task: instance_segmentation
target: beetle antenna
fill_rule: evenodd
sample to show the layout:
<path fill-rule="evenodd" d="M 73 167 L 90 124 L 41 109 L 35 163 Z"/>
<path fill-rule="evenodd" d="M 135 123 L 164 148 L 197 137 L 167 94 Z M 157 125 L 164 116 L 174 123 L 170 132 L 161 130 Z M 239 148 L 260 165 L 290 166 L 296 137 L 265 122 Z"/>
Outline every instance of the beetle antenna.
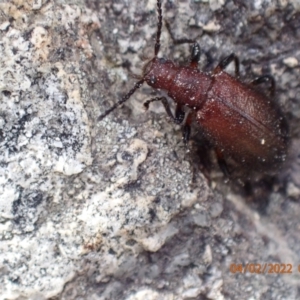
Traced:
<path fill-rule="evenodd" d="M 104 118 L 114 110 L 128 100 L 134 93 L 138 88 L 140 88 L 144 81 L 144 79 L 141 80 L 135 83 L 134 87 L 121 99 L 110 108 L 104 112 L 104 113 L 99 116 L 97 120 L 100 121 L 104 120 L 102 119 Z"/>
<path fill-rule="evenodd" d="M 100 115 L 97 120 L 101 121 L 109 114 L 125 102 L 134 94 L 137 89 L 141 87 L 145 80 L 143 77 L 140 81 L 136 82 L 133 88 L 121 99 L 110 108 Z M 157 0 L 157 10 L 158 16 L 157 29 L 156 40 L 154 49 L 154 53 L 155 57 L 157 56 L 160 49 L 160 40 L 162 28 L 162 2 L 161 0 Z"/>
<path fill-rule="evenodd" d="M 157 30 L 156 41 L 154 51 L 155 58 L 157 56 L 160 49 L 160 40 L 162 25 L 162 5 L 161 0 L 157 0 L 157 7 L 158 17 Z"/>

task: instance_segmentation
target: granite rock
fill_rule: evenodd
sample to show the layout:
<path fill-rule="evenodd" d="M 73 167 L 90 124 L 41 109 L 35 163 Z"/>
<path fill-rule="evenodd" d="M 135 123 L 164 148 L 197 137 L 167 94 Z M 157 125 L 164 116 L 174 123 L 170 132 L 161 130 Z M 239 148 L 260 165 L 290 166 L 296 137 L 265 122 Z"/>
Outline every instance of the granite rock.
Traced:
<path fill-rule="evenodd" d="M 255 187 L 250 195 L 235 181 L 227 182 L 216 166 L 205 176 L 196 152 L 197 142 L 193 140 L 188 150 L 182 143 L 180 127 L 173 124 L 166 116 L 160 104 L 155 102 L 146 114 L 142 102 L 160 93 L 145 85 L 123 106 L 98 123 L 97 117 L 132 87 L 135 81 L 131 73 L 140 74 L 145 61 L 152 56 L 156 24 L 156 1 L 33 1 L 18 0 L 0 4 L 0 63 L 0 275 L 0 299 L 299 299 L 299 263 L 300 241 L 298 233 L 300 206 L 299 201 L 300 175 L 299 146 L 300 91 L 299 4 L 286 1 L 163 1 L 163 13 L 177 37 L 197 38 L 205 54 L 199 63 L 204 70 L 211 70 L 223 56 L 234 52 L 240 57 L 242 78 L 246 81 L 265 73 L 272 73 L 277 82 L 277 98 L 289 120 L 291 132 L 290 157 L 285 167 L 271 184 Z M 231 264 L 244 265 L 248 263 L 284 263 L 293 265 L 292 274 L 232 274 Z M 183 64 L 188 62 L 189 45 L 175 46 L 163 28 L 161 55 Z"/>

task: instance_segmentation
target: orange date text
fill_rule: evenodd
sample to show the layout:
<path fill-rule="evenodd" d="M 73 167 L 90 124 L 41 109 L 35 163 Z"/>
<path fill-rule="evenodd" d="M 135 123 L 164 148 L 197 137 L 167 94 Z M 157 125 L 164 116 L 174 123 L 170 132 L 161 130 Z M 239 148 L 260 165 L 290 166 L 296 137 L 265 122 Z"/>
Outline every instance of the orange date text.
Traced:
<path fill-rule="evenodd" d="M 237 273 L 243 274 L 247 273 L 256 274 L 292 274 L 293 272 L 293 268 L 292 264 L 278 263 L 256 263 L 238 264 L 232 263 L 230 266 L 230 273 L 235 274 L 239 274 Z M 299 267 L 298 270 L 299 272 Z"/>

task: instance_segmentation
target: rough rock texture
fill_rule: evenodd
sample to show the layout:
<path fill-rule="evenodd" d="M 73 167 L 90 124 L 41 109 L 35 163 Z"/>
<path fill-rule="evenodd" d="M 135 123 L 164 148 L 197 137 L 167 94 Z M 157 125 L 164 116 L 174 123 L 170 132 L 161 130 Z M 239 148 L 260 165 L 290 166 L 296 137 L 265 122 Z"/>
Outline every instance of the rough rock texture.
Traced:
<path fill-rule="evenodd" d="M 159 93 L 144 86 L 122 107 L 99 123 L 96 118 L 132 87 L 135 81 L 131 73 L 140 74 L 145 61 L 153 55 L 153 40 L 156 30 L 156 0 L 133 1 L 28 1 L 16 0 L 0 4 L 0 150 L 0 299 L 299 299 L 299 283 L 300 239 L 299 235 L 300 195 L 299 127 L 300 111 L 300 1 L 271 0 L 243 1 L 163 1 L 163 14 L 176 36 L 197 39 L 206 55 L 202 55 L 201 66 L 211 70 L 223 56 L 234 52 L 240 57 L 242 78 L 248 81 L 264 73 L 272 73 L 277 81 L 277 98 L 289 120 L 291 131 L 291 148 L 288 162 L 277 178 L 269 178 L 244 188 L 235 180 L 224 182 L 224 177 L 215 164 L 206 178 L 201 172 L 200 160 L 196 153 L 196 139 L 191 142 L 189 151 L 182 145 L 180 128 L 171 123 L 160 104 L 155 102 L 146 114 L 141 103 Z M 233 264 L 278 263 L 292 264 L 292 274 L 232 274 L 229 267 Z M 162 35 L 161 55 L 183 63 L 188 61 L 189 45 L 174 46 L 164 27 Z"/>

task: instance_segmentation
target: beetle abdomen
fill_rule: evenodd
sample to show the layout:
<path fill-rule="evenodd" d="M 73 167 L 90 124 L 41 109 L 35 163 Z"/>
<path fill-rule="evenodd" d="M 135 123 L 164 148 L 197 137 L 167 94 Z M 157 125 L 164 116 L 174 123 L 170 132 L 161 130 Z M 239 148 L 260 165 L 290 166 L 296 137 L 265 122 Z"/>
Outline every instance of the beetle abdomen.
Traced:
<path fill-rule="evenodd" d="M 225 72 L 222 72 L 214 77 L 212 86 L 207 95 L 207 98 L 202 107 L 197 113 L 197 121 L 206 136 L 213 144 L 227 155 L 242 163 L 258 166 L 271 166 L 285 160 L 287 148 L 287 130 L 285 121 L 281 112 L 278 106 L 264 95 L 235 79 Z"/>

